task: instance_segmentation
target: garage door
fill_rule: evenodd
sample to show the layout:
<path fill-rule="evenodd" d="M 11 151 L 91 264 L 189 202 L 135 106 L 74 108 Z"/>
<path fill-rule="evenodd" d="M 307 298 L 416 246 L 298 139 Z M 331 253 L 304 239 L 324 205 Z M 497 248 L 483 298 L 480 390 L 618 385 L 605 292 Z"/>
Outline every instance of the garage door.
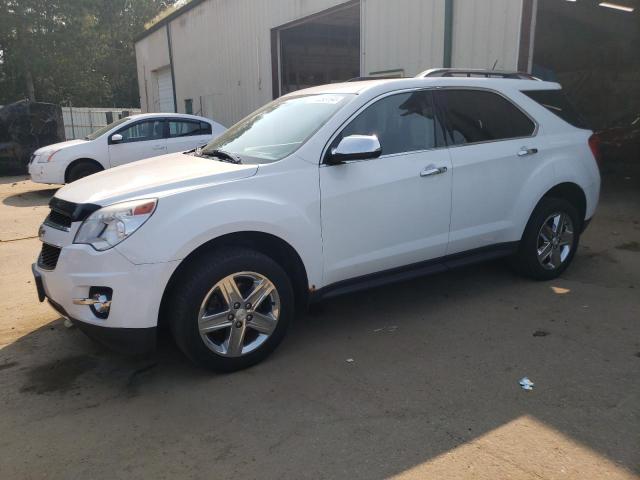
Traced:
<path fill-rule="evenodd" d="M 159 112 L 174 112 L 173 91 L 173 86 L 170 68 L 165 68 L 157 71 L 158 99 L 159 97 Z"/>

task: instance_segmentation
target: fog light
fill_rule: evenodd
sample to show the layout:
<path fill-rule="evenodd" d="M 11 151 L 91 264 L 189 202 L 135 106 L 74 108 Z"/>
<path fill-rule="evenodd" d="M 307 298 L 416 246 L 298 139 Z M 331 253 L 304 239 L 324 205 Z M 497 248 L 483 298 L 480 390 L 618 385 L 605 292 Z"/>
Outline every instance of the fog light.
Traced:
<path fill-rule="evenodd" d="M 89 291 L 89 297 L 81 299 L 74 299 L 73 303 L 77 305 L 88 305 L 93 313 L 99 318 L 104 319 L 108 317 L 112 300 L 113 289 L 107 287 L 91 287 Z"/>

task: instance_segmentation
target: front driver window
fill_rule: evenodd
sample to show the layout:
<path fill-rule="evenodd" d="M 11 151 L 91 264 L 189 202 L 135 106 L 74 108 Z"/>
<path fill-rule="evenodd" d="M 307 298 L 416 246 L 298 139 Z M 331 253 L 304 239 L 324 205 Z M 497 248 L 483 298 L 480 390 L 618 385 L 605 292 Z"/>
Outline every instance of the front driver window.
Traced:
<path fill-rule="evenodd" d="M 163 126 L 164 122 L 161 120 L 150 120 L 148 121 L 143 121 L 135 124 L 118 132 L 123 138 L 122 142 L 125 143 L 151 140 L 155 140 L 163 138 Z"/>
<path fill-rule="evenodd" d="M 361 113 L 345 128 L 334 142 L 335 147 L 343 137 L 356 134 L 363 135 L 377 135 L 382 148 L 382 155 L 386 155 L 431 149 L 440 145 L 438 139 L 442 134 L 435 116 L 431 93 L 427 91 L 415 91 L 387 96 L 376 102 Z"/>

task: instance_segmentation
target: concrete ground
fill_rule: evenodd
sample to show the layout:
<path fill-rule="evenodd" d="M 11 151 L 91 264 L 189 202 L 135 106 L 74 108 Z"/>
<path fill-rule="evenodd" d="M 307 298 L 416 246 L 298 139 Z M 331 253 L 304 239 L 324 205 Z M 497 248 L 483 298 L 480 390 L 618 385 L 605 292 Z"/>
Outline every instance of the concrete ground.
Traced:
<path fill-rule="evenodd" d="M 155 354 L 140 358 L 125 358 L 95 345 L 75 328 L 67 328 L 50 307 L 38 303 L 29 267 L 39 251 L 36 229 L 47 212 L 46 203 L 55 190 L 17 178 L 0 181 L 0 479 L 228 478 L 332 478 L 615 479 L 639 478 L 640 466 L 640 169 L 617 166 L 606 176 L 601 205 L 571 268 L 556 282 L 532 282 L 513 275 L 500 261 L 328 301 L 320 310 L 299 319 L 281 347 L 264 364 L 227 376 L 204 372 L 190 365 L 167 338 Z M 526 374 L 536 384 L 533 392 L 522 391 L 517 381 Z"/>

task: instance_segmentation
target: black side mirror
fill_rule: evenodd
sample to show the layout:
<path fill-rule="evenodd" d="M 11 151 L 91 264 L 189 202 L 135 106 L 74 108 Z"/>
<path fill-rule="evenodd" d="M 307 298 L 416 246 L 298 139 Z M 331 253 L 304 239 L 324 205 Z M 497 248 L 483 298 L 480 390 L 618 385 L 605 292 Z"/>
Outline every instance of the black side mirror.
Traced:
<path fill-rule="evenodd" d="M 335 165 L 354 160 L 363 160 L 377 158 L 382 154 L 382 148 L 376 135 L 350 135 L 342 139 L 336 147 L 331 149 L 324 162 L 329 165 Z"/>

